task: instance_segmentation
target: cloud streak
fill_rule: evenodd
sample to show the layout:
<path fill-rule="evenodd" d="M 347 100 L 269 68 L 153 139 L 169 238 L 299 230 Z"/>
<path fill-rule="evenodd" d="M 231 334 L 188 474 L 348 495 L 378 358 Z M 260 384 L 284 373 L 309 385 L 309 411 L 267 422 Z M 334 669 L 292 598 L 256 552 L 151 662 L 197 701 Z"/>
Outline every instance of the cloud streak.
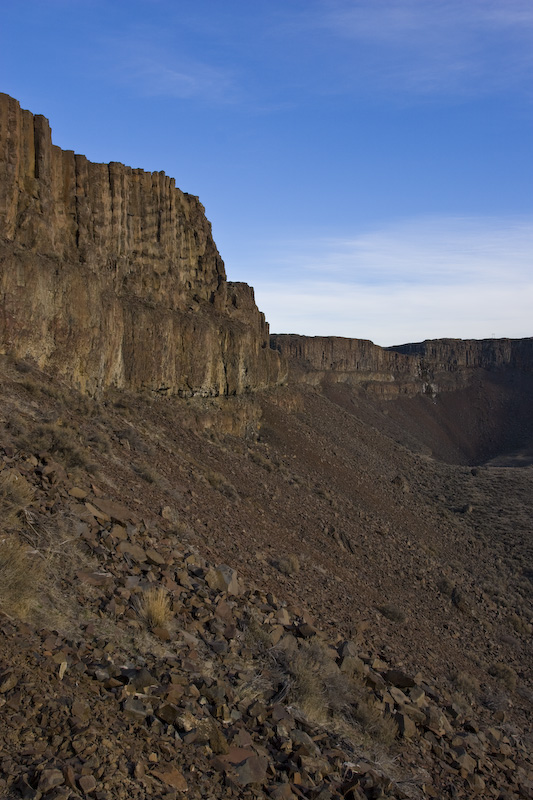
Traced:
<path fill-rule="evenodd" d="M 212 104 L 232 104 L 240 100 L 240 91 L 237 85 L 234 73 L 231 69 L 214 66 L 214 65 L 180 53 L 178 49 L 161 46 L 160 41 L 164 37 L 153 30 L 150 34 L 141 38 L 133 34 L 123 38 L 108 39 L 102 42 L 102 53 L 99 60 L 106 63 L 108 74 L 112 76 L 114 81 L 133 90 L 142 97 L 166 97 L 186 100 L 197 99 Z"/>
<path fill-rule="evenodd" d="M 395 286 L 371 287 L 316 282 L 303 289 L 299 284 L 289 284 L 282 287 L 269 284 L 256 288 L 257 303 L 266 314 L 273 332 L 285 332 L 309 335 L 340 336 L 369 339 L 383 346 L 436 338 L 519 338 L 533 335 L 533 331 L 527 321 L 533 299 L 533 282 L 519 287 L 493 285 L 449 285 L 445 287 L 403 287 Z"/>
<path fill-rule="evenodd" d="M 384 0 L 377 2 L 339 0 L 333 3 L 320 3 L 321 12 L 314 22 L 326 33 L 355 46 L 353 64 L 359 66 L 365 80 L 370 80 L 371 85 L 423 94 L 452 91 L 466 94 L 483 88 L 484 92 L 520 85 L 524 88 L 525 81 L 530 80 L 533 63 L 530 41 L 533 30 L 533 8 L 529 0 L 508 0 L 504 5 L 498 0 L 470 0 L 466 3 L 459 0 Z M 357 84 L 357 73 L 352 78 Z"/>
<path fill-rule="evenodd" d="M 533 249 L 533 224 L 521 219 L 503 221 L 475 218 L 424 218 L 404 221 L 380 230 L 369 231 L 353 237 L 295 242 L 281 242 L 269 251 L 265 249 L 253 280 L 259 307 L 265 312 L 273 331 L 368 338 L 383 345 L 440 337 L 487 338 L 493 335 L 515 337 L 532 336 L 533 279 L 531 264 Z"/>

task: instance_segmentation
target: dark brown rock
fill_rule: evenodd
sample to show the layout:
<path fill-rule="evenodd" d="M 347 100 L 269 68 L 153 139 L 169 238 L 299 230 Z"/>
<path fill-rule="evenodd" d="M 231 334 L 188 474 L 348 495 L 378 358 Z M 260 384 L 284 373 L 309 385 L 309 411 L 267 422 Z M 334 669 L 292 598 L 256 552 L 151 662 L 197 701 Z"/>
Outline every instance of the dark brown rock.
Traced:
<path fill-rule="evenodd" d="M 186 792 L 188 788 L 187 782 L 182 772 L 181 772 L 176 768 L 169 764 L 152 772 L 152 774 L 165 784 L 172 787 L 180 792 Z"/>
<path fill-rule="evenodd" d="M 38 785 L 39 792 L 46 794 L 55 788 L 64 784 L 65 780 L 62 772 L 57 769 L 45 769 L 41 774 Z"/>

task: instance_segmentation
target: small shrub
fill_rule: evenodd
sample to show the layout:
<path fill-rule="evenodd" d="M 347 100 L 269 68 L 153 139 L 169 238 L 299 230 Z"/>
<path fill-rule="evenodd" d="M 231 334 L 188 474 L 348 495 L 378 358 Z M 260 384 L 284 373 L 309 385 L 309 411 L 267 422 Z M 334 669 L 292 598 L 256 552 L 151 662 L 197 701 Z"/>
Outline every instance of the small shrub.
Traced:
<path fill-rule="evenodd" d="M 455 607 L 461 612 L 466 613 L 469 611 L 469 603 L 467 598 L 465 592 L 460 589 L 456 586 L 453 590 L 451 596 L 452 602 Z"/>
<path fill-rule="evenodd" d="M 296 705 L 306 717 L 312 721 L 323 724 L 333 716 L 345 716 L 349 711 L 353 699 L 349 680 L 339 670 L 335 660 L 335 653 L 319 641 L 302 642 L 299 647 L 295 639 L 289 639 L 271 650 L 271 658 L 278 672 L 278 682 L 290 681 L 290 702 Z"/>
<path fill-rule="evenodd" d="M 107 454 L 109 453 L 111 448 L 109 438 L 105 433 L 99 430 L 95 430 L 88 436 L 88 440 L 100 453 Z"/>
<path fill-rule="evenodd" d="M 150 627 L 161 627 L 168 623 L 172 616 L 170 599 L 167 591 L 162 587 L 151 587 L 144 593 L 140 602 L 140 614 L 146 621 Z"/>
<path fill-rule="evenodd" d="M 457 689 L 463 694 L 468 697 L 471 697 L 479 694 L 480 688 L 479 681 L 471 674 L 465 671 L 461 671 L 456 673 L 451 677 Z"/>
<path fill-rule="evenodd" d="M 20 380 L 20 385 L 30 394 L 36 396 L 40 394 L 40 387 L 37 382 L 30 378 L 27 378 L 21 381 Z"/>
<path fill-rule="evenodd" d="M 527 622 L 524 618 L 515 613 L 513 613 L 510 618 L 510 622 L 514 629 L 518 634 L 525 635 L 531 635 L 533 628 L 531 624 Z"/>
<path fill-rule="evenodd" d="M 455 587 L 453 582 L 444 575 L 437 583 L 437 588 L 441 594 L 451 597 L 452 594 Z"/>
<path fill-rule="evenodd" d="M 512 690 L 516 689 L 517 681 L 517 675 L 513 668 L 504 663 L 499 662 L 491 665 L 489 669 L 489 674 L 501 681 L 505 685 L 507 689 Z"/>
<path fill-rule="evenodd" d="M 123 429 L 116 431 L 116 435 L 120 440 L 124 440 L 128 442 L 131 448 L 139 452 L 150 456 L 154 454 L 154 450 L 151 446 L 145 443 L 137 431 L 133 427 L 128 427 Z"/>
<path fill-rule="evenodd" d="M 245 632 L 244 636 L 245 642 L 254 655 L 264 654 L 271 646 L 271 641 L 268 631 L 252 614 L 248 614 L 245 618 Z"/>
<path fill-rule="evenodd" d="M 381 614 L 391 621 L 395 622 L 400 623 L 404 622 L 406 618 L 405 612 L 400 608 L 394 604 L 389 603 L 377 607 Z"/>
<path fill-rule="evenodd" d="M 143 463 L 137 465 L 133 465 L 134 471 L 145 481 L 150 484 L 158 484 L 160 479 L 159 473 L 153 468 L 150 465 Z"/>
<path fill-rule="evenodd" d="M 32 371 L 32 368 L 27 362 L 23 361 L 15 361 L 14 365 L 16 370 L 21 374 L 26 374 Z"/>
<path fill-rule="evenodd" d="M 24 619 L 36 603 L 39 592 L 39 588 L 44 575 L 44 562 L 40 554 L 30 548 L 15 537 L 11 536 L 0 539 L 0 606 L 8 613 Z"/>
<path fill-rule="evenodd" d="M 335 652 L 317 639 L 302 642 L 299 646 L 295 639 L 288 639 L 269 651 L 277 673 L 276 684 L 285 684 L 288 688 L 288 701 L 297 707 L 311 722 L 351 731 L 358 730 L 384 744 L 391 744 L 398 733 L 397 724 L 390 715 L 382 713 L 376 705 L 374 696 L 359 676 L 351 678 L 340 672 L 335 659 Z"/>
<path fill-rule="evenodd" d="M 281 573 L 287 576 L 290 576 L 299 573 L 300 569 L 300 563 L 297 555 L 291 553 L 290 555 L 282 557 L 276 562 L 276 566 Z"/>
<path fill-rule="evenodd" d="M 259 466 L 263 468 L 268 472 L 272 471 L 273 467 L 271 463 L 262 453 L 255 451 L 250 451 L 250 457 L 253 462 Z"/>
<path fill-rule="evenodd" d="M 19 441 L 20 446 L 25 448 L 34 453 L 47 452 L 53 455 L 68 468 L 80 467 L 87 468 L 93 468 L 84 452 L 80 448 L 77 443 L 78 434 L 74 429 L 57 423 L 44 423 L 27 432 Z"/>
<path fill-rule="evenodd" d="M 225 496 L 232 500 L 238 499 L 238 494 L 234 486 L 226 480 L 222 474 L 216 471 L 209 470 L 206 474 L 206 478 L 209 484 L 214 488 L 219 491 Z"/>

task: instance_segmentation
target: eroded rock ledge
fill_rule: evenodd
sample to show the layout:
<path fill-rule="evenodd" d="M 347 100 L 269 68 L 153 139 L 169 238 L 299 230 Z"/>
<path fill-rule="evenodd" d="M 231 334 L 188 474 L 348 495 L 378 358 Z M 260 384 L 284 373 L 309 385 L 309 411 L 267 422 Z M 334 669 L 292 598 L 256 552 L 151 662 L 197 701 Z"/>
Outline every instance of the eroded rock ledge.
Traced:
<path fill-rule="evenodd" d="M 95 393 L 109 386 L 150 389 L 171 394 L 215 396 L 241 394 L 277 384 L 284 379 L 286 368 L 281 354 L 270 350 L 268 326 L 255 304 L 252 288 L 243 283 L 227 283 L 224 265 L 212 237 L 211 226 L 197 197 L 181 192 L 165 173 L 149 173 L 117 163 L 99 164 L 53 145 L 48 120 L 21 109 L 17 101 L 0 93 L 0 352 L 35 360 L 40 367 L 52 371 L 84 391 Z"/>
<path fill-rule="evenodd" d="M 533 369 L 533 338 L 473 340 L 443 339 L 383 348 L 367 340 L 338 337 L 309 337 L 290 334 L 275 334 L 270 337 L 271 346 L 289 361 L 292 376 L 296 381 L 316 385 L 326 381 L 361 386 L 385 397 L 454 390 L 466 384 L 477 369 L 492 371 L 512 369 L 532 373 Z"/>

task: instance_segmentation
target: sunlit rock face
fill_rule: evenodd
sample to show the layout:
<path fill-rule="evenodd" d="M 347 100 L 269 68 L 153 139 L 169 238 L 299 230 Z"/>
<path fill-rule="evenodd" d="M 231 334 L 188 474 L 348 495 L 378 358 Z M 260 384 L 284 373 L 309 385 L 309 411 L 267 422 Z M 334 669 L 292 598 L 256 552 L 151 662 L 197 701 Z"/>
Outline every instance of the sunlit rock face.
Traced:
<path fill-rule="evenodd" d="M 181 192 L 164 173 L 149 173 L 117 163 L 99 164 L 53 145 L 48 120 L 21 109 L 17 101 L 0 93 L 0 352 L 31 359 L 87 392 L 95 393 L 108 386 L 151 389 L 171 394 L 196 395 L 231 395 L 244 393 L 283 382 L 286 370 L 280 354 L 270 349 L 268 325 L 256 306 L 252 289 L 245 284 L 227 283 L 224 265 L 212 237 L 211 226 L 197 197 Z"/>

